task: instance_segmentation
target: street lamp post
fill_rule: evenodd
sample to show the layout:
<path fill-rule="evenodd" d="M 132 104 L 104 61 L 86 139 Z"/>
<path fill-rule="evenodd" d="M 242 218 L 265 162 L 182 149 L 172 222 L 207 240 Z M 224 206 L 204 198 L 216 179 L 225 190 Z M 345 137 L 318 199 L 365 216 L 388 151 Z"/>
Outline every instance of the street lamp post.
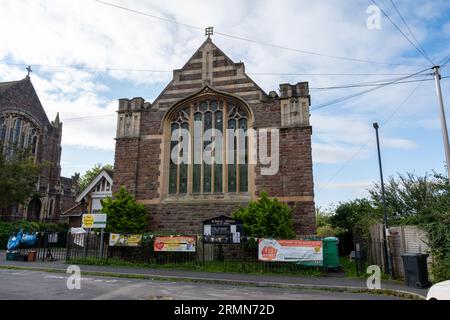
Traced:
<path fill-rule="evenodd" d="M 388 231 L 387 210 L 386 208 L 385 193 L 383 175 L 380 150 L 379 137 L 378 131 L 379 127 L 378 123 L 374 122 L 373 126 L 376 132 L 376 136 L 378 156 L 379 168 L 380 174 L 381 188 L 381 192 L 383 207 L 383 236 L 384 238 L 383 245 L 385 260 L 385 264 L 387 265 L 388 273 L 393 280 L 394 276 L 392 256 L 388 246 L 387 239 Z"/>

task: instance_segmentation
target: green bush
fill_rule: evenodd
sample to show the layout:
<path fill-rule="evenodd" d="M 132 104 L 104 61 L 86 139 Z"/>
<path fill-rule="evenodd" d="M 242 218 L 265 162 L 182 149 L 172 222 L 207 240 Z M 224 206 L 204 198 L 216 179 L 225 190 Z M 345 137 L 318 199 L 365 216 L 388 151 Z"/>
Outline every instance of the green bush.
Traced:
<path fill-rule="evenodd" d="M 258 200 L 250 203 L 247 207 L 240 208 L 240 209 L 233 213 L 233 218 L 243 222 L 244 231 L 247 236 L 262 238 L 291 239 L 295 237 L 295 233 L 293 228 L 292 215 L 292 210 L 285 204 L 280 202 L 275 198 L 269 198 L 267 193 L 262 192 Z"/>
<path fill-rule="evenodd" d="M 101 201 L 102 205 L 102 212 L 107 214 L 107 232 L 122 233 L 143 233 L 148 226 L 148 213 L 146 209 L 143 205 L 137 203 L 134 197 L 122 186 L 117 193 L 111 198 L 107 198 Z"/>

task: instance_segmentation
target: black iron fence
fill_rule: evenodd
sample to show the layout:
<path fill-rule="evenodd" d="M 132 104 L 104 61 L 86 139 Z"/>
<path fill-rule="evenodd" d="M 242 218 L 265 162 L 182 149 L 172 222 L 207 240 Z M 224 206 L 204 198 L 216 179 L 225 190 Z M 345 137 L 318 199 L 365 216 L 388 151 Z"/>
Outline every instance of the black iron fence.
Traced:
<path fill-rule="evenodd" d="M 100 232 L 90 232 L 78 234 L 69 234 L 67 240 L 66 261 L 72 263 L 90 264 L 143 265 L 150 267 L 183 268 L 211 271 L 246 272 L 274 272 L 291 273 L 320 272 L 322 265 L 320 261 L 311 262 L 307 265 L 289 262 L 270 262 L 258 260 L 258 243 L 256 238 L 244 238 L 238 243 L 211 243 L 201 235 L 189 233 L 174 233 L 168 232 L 148 233 L 140 235 L 141 239 L 138 243 L 123 245 L 119 243 L 115 245 L 109 245 L 110 233 L 104 233 L 103 240 Z M 160 237 L 182 237 L 195 239 L 195 249 L 190 252 L 175 252 L 158 250 L 158 245 L 154 241 Z M 318 240 L 320 239 L 308 237 L 307 240 Z"/>
<path fill-rule="evenodd" d="M 44 261 L 66 260 L 66 252 L 68 232 L 66 231 L 51 232 L 45 231 L 35 232 L 36 237 L 36 241 L 31 245 L 26 244 L 19 242 L 18 246 L 15 247 L 10 250 L 9 251 L 17 256 L 18 259 L 28 260 L 29 255 L 35 257 L 31 259 L 34 259 Z"/>
<path fill-rule="evenodd" d="M 247 272 L 259 273 L 263 272 L 286 273 L 321 273 L 324 265 L 322 261 L 313 261 L 298 263 L 294 262 L 262 261 L 258 260 L 258 240 L 254 238 L 241 237 L 239 243 L 221 242 L 215 242 L 211 238 L 189 232 L 151 232 L 138 235 L 138 241 L 132 241 L 130 237 L 125 240 L 121 238 L 115 243 L 110 243 L 110 234 L 105 232 L 102 237 L 101 232 L 93 231 L 79 233 L 44 231 L 46 232 L 38 232 L 36 241 L 31 247 L 21 244 L 10 252 L 17 256 L 7 255 L 7 258 L 17 258 L 30 261 L 27 256 L 34 257 L 39 261 L 48 261 L 63 260 L 69 263 L 123 265 L 136 265 L 160 268 L 179 268 L 196 270 L 230 272 Z M 180 237 L 189 241 L 184 244 L 183 250 L 167 251 L 159 248 L 161 237 L 168 239 Z M 321 238 L 310 236 L 296 238 L 305 240 L 321 240 Z"/>

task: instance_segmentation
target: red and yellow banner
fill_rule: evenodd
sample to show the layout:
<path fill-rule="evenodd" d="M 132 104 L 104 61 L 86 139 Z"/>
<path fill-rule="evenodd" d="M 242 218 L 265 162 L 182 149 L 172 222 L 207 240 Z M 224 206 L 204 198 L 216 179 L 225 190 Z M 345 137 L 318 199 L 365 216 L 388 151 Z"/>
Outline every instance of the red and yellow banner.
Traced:
<path fill-rule="evenodd" d="M 159 252 L 196 252 L 196 237 L 188 236 L 161 236 L 155 237 L 154 244 L 154 251 Z"/>

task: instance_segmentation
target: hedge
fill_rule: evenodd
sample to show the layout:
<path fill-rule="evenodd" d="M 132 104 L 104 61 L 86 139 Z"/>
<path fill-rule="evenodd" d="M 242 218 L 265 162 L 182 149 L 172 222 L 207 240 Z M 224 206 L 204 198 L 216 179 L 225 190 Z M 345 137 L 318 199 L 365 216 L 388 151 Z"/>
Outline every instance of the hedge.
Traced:
<path fill-rule="evenodd" d="M 12 222 L 0 222 L 0 250 L 6 249 L 7 243 L 11 235 L 15 232 L 21 229 L 25 232 L 47 231 L 52 232 L 59 232 L 68 230 L 68 225 L 60 223 L 47 223 L 35 222 L 23 220 L 20 220 Z"/>

